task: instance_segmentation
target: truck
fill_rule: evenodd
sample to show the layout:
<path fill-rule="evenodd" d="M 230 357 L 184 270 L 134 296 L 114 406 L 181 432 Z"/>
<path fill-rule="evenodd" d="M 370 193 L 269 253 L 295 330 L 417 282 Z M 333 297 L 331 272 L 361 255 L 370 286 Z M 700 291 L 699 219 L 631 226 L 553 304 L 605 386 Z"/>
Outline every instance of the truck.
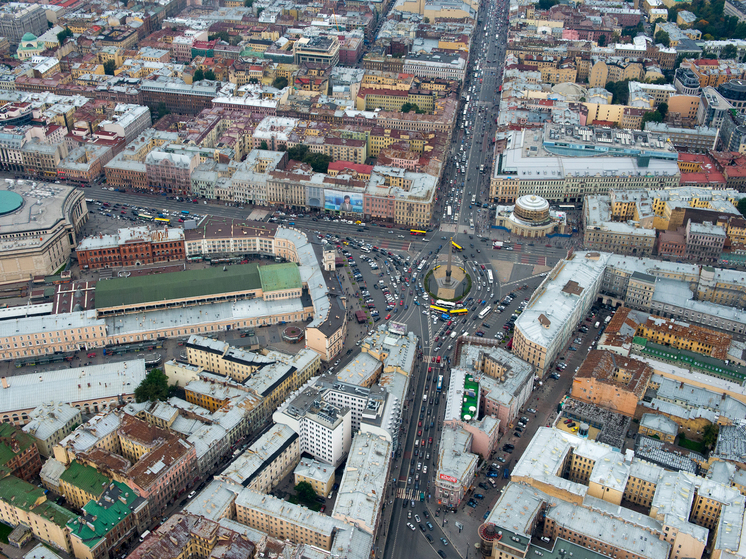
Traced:
<path fill-rule="evenodd" d="M 453 339 L 458 336 L 458 332 L 457 331 L 453 331 L 450 336 Z"/>
<path fill-rule="evenodd" d="M 595 324 L 595 328 L 598 329 L 600 325 L 600 323 L 598 320 Z"/>
<path fill-rule="evenodd" d="M 494 241 L 493 244 L 493 249 L 502 249 L 504 245 L 504 243 L 500 241 Z"/>

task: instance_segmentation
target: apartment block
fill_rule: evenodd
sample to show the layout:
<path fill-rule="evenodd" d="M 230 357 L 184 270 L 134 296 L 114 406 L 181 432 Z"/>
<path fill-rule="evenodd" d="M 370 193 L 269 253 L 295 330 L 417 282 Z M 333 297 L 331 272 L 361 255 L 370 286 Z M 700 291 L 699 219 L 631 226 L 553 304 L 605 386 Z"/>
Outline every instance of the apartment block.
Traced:
<path fill-rule="evenodd" d="M 0 464 L 9 474 L 25 481 L 33 481 L 41 469 L 41 461 L 39 451 L 35 443 L 35 439 L 10 423 L 0 423 Z"/>
<path fill-rule="evenodd" d="M 80 266 L 85 269 L 93 269 L 147 265 L 160 262 L 185 261 L 185 254 L 183 229 L 177 228 L 151 229 L 143 225 L 142 227 L 122 228 L 115 234 L 93 236 L 82 239 L 76 250 Z"/>
<path fill-rule="evenodd" d="M 71 433 L 76 427 L 82 423 L 82 417 L 81 410 L 65 403 L 50 401 L 39 406 L 29 413 L 29 421 L 23 427 L 23 432 L 33 436 L 40 455 L 46 458 L 52 455 L 54 445 Z"/>

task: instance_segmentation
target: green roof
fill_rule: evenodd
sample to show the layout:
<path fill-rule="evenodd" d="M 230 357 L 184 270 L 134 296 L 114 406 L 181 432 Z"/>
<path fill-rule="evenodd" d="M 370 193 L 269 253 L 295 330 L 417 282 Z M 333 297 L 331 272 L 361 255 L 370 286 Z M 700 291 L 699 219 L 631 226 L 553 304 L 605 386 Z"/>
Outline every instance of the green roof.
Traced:
<path fill-rule="evenodd" d="M 464 396 L 462 402 L 461 418 L 465 419 L 465 415 L 469 415 L 471 419 L 476 419 L 476 410 L 478 409 L 479 391 L 479 385 L 471 375 L 466 375 L 464 382 Z"/>
<path fill-rule="evenodd" d="M 45 501 L 45 502 L 34 508 L 32 512 L 47 519 L 58 526 L 63 527 L 76 518 L 76 514 L 60 506 L 53 502 Z"/>
<path fill-rule="evenodd" d="M 0 479 L 0 500 L 6 502 L 27 512 L 34 508 L 37 502 L 46 498 L 44 491 L 40 488 L 27 482 L 13 476 L 8 476 Z"/>
<path fill-rule="evenodd" d="M 89 548 L 95 547 L 106 535 L 132 512 L 131 506 L 139 497 L 131 488 L 121 482 L 113 482 L 113 488 L 108 490 L 107 495 L 112 498 L 110 500 L 102 499 L 89 501 L 83 508 L 83 515 L 72 519 L 67 523 L 72 535 L 76 536 Z"/>
<path fill-rule="evenodd" d="M 30 435 L 16 428 L 12 424 L 6 423 L 2 423 L 0 426 L 0 438 L 5 438 L 9 439 L 14 433 L 21 452 L 35 444 L 35 439 Z M 0 465 L 4 465 L 6 464 L 17 455 L 8 444 L 0 443 Z"/>
<path fill-rule="evenodd" d="M 292 289 L 299 289 L 302 285 L 299 270 L 297 265 L 293 263 L 285 263 L 283 264 L 277 264 L 262 266 L 259 269 L 259 273 L 263 292 L 271 292 Z"/>
<path fill-rule="evenodd" d="M 189 298 L 256 289 L 262 287 L 256 264 L 226 266 L 224 271 L 222 266 L 180 272 L 101 280 L 97 282 L 95 295 L 96 307 L 98 309 L 176 299 Z"/>
<path fill-rule="evenodd" d="M 23 197 L 17 193 L 5 190 L 0 190 L 0 215 L 4 215 L 15 211 L 20 208 L 24 201 Z"/>
<path fill-rule="evenodd" d="M 108 485 L 110 481 L 107 477 L 97 471 L 94 467 L 80 464 L 76 461 L 72 461 L 69 466 L 60 477 L 60 480 L 78 488 L 88 494 L 93 495 L 97 498 L 101 495 Z"/>

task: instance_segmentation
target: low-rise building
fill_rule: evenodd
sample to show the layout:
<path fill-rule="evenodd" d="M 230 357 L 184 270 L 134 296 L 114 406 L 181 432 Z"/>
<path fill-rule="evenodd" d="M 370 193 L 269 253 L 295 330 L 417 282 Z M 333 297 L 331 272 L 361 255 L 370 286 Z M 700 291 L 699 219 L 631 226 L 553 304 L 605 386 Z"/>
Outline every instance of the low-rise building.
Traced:
<path fill-rule="evenodd" d="M 82 240 L 77 247 L 76 252 L 80 266 L 84 269 L 94 269 L 133 266 L 141 266 L 161 262 L 184 261 L 185 257 L 184 238 L 184 233 L 182 228 L 166 227 L 162 229 L 151 229 L 145 226 L 119 229 L 116 234 L 87 237 Z"/>
<path fill-rule="evenodd" d="M 48 457 L 52 455 L 54 445 L 71 433 L 76 427 L 82 423 L 82 417 L 81 410 L 63 402 L 50 401 L 37 407 L 28 414 L 29 420 L 23 427 L 24 432 L 34 437 L 41 456 Z"/>
<path fill-rule="evenodd" d="M 639 434 L 651 437 L 655 437 L 667 443 L 673 443 L 678 433 L 679 428 L 676 422 L 662 415 L 648 413 L 644 413 L 640 419 L 639 430 Z"/>
<path fill-rule="evenodd" d="M 23 432 L 17 427 L 9 423 L 0 423 L 0 466 L 6 472 L 25 481 L 31 481 L 35 479 L 42 467 L 39 451 L 33 437 Z"/>
<path fill-rule="evenodd" d="M 317 495 L 325 498 L 328 497 L 334 484 L 335 476 L 335 469 L 324 463 L 308 458 L 302 458 L 296 467 L 293 472 L 295 485 L 302 482 L 309 483 L 313 488 Z"/>
<path fill-rule="evenodd" d="M 473 483 L 479 459 L 477 455 L 471 453 L 472 434 L 460 427 L 444 427 L 442 432 L 438 449 L 438 456 L 435 475 L 435 497 L 439 506 L 451 509 L 459 507 L 465 495 Z"/>

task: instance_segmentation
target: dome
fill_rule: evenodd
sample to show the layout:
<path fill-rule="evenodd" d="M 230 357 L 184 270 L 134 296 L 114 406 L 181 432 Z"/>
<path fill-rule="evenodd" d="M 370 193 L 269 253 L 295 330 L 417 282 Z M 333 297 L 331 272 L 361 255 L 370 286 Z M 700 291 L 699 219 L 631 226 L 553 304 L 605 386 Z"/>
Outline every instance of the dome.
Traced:
<path fill-rule="evenodd" d="M 37 36 L 33 35 L 35 34 L 28 32 L 23 35 L 23 36 L 21 41 L 25 43 L 26 42 L 33 42 L 37 40 Z"/>
<path fill-rule="evenodd" d="M 534 195 L 523 195 L 516 201 L 514 209 L 514 216 L 525 223 L 536 225 L 544 224 L 550 222 L 550 207 L 548 201 L 541 197 Z"/>
<path fill-rule="evenodd" d="M 533 211 L 549 210 L 549 203 L 544 198 L 534 195 L 524 195 L 517 200 L 516 205 L 526 210 Z"/>

